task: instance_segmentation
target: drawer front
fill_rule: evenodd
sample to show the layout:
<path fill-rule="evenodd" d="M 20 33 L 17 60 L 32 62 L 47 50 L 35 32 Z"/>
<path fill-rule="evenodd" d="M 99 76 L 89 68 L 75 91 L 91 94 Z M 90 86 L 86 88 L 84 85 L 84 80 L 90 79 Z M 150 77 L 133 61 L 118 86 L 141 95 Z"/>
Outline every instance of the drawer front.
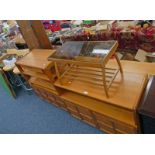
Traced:
<path fill-rule="evenodd" d="M 70 110 L 74 111 L 77 111 L 76 105 L 68 101 L 65 101 L 67 108 L 70 112 Z"/>
<path fill-rule="evenodd" d="M 87 109 L 80 106 L 78 106 L 75 104 L 68 101 L 65 101 L 67 108 L 70 114 L 75 117 L 91 125 L 92 126 L 96 126 L 96 123 L 93 118 L 90 111 Z"/>
<path fill-rule="evenodd" d="M 81 120 L 81 118 L 78 112 L 77 111 L 73 111 L 71 110 L 69 111 L 72 116 L 76 118 Z"/>
<path fill-rule="evenodd" d="M 58 105 L 59 103 L 60 108 L 66 111 L 67 111 L 67 108 L 64 100 L 59 97 L 56 96 L 56 101 Z"/>
<path fill-rule="evenodd" d="M 58 106 L 64 110 L 68 111 L 72 116 L 84 121 L 85 122 L 95 127 L 97 127 L 101 130 L 107 133 L 116 133 L 120 134 L 125 133 L 137 133 L 137 128 L 133 126 L 127 124 L 117 120 L 109 117 L 105 115 L 103 115 L 99 113 L 91 111 L 88 109 L 70 102 L 60 98 L 60 97 L 57 96 L 52 94 L 53 93 L 48 93 L 48 92 L 41 89 L 35 89 L 35 92 L 40 95 L 43 99 L 44 98 L 55 105 Z"/>
<path fill-rule="evenodd" d="M 59 107 L 59 106 L 55 101 L 54 103 L 51 99 L 47 98 L 48 99 L 44 99 L 44 100 L 57 107 Z"/>
<path fill-rule="evenodd" d="M 44 100 L 58 107 L 60 105 L 56 102 L 56 98 L 55 95 L 42 89 L 34 87 L 35 89 L 34 88 L 35 93 L 39 96 Z"/>
<path fill-rule="evenodd" d="M 88 117 L 90 116 L 81 114 L 82 120 L 87 123 L 95 127 L 96 127 L 96 123 L 94 119 L 92 118 L 94 117 Z"/>
<path fill-rule="evenodd" d="M 113 126 L 110 126 L 112 127 L 105 125 L 107 124 L 99 123 L 98 122 L 99 128 L 99 129 L 103 131 L 104 132 L 113 134 L 116 133 L 114 129 L 113 130 Z"/>
<path fill-rule="evenodd" d="M 137 133 L 137 129 L 136 128 L 121 122 L 115 121 L 114 126 L 114 127 L 116 131 L 116 133 L 127 133 L 125 134 L 132 133 Z"/>
<path fill-rule="evenodd" d="M 47 94 L 46 91 L 42 90 L 40 90 L 40 95 L 45 98 L 47 98 Z"/>
<path fill-rule="evenodd" d="M 113 124 L 113 121 L 109 118 L 103 115 L 99 114 L 95 112 L 93 113 L 97 121 L 97 122 L 106 124 L 107 126 L 111 126 L 112 128 Z"/>
<path fill-rule="evenodd" d="M 51 99 L 51 102 L 56 102 L 56 100 L 55 95 L 54 95 L 50 93 L 48 93 L 47 96 L 50 101 Z"/>
<path fill-rule="evenodd" d="M 137 129 L 134 127 L 125 123 L 123 123 L 114 119 L 108 117 L 98 113 L 94 112 L 93 111 L 94 116 L 96 119 L 98 123 L 100 129 L 104 131 L 104 127 L 105 127 L 105 131 L 109 128 L 108 132 L 109 131 L 111 133 L 137 133 Z"/>
<path fill-rule="evenodd" d="M 82 115 L 86 115 L 92 117 L 92 115 L 89 109 L 79 106 L 77 106 L 79 113 L 84 114 Z"/>

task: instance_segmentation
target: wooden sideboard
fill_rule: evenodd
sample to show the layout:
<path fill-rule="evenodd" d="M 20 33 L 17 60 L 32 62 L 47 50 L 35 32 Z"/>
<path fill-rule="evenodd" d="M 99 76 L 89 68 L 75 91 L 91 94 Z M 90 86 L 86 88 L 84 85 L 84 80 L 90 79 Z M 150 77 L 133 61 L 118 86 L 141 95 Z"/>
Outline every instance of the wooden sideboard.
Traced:
<path fill-rule="evenodd" d="M 137 107 L 144 89 L 147 83 L 148 78 L 148 74 L 155 74 L 152 64 L 146 63 L 146 64 L 135 62 L 125 61 L 121 61 L 124 72 L 123 78 L 122 79 L 120 72 L 117 76 L 114 82 L 109 90 L 110 97 L 108 99 L 103 92 L 99 87 L 95 87 L 89 84 L 82 84 L 75 80 L 71 84 L 67 85 L 60 85 L 57 79 L 55 70 L 53 62 L 47 60 L 48 56 L 52 54 L 53 50 L 34 49 L 36 50 L 33 50 L 23 58 L 16 63 L 17 67 L 18 67 L 22 74 L 28 81 L 33 88 L 37 95 L 41 97 L 44 100 L 68 112 L 73 116 L 103 131 L 107 133 L 139 133 L 139 122 L 137 112 Z M 111 60 L 107 65 L 111 66 L 115 65 L 115 61 Z M 87 94 L 83 93 L 87 90 Z M 63 66 L 60 66 L 62 69 L 63 71 Z M 152 68 L 152 70 L 149 69 Z"/>

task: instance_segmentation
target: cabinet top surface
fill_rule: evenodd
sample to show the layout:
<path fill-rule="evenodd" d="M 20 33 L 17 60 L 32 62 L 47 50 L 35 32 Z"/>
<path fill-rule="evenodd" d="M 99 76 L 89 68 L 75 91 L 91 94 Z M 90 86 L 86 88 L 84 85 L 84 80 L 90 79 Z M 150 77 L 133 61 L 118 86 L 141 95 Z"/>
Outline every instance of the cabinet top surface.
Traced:
<path fill-rule="evenodd" d="M 44 69 L 53 62 L 47 60 L 48 57 L 54 53 L 54 50 L 42 49 L 33 49 L 31 52 L 16 62 L 17 65 L 22 65 L 32 67 L 41 68 L 39 69 Z"/>
<path fill-rule="evenodd" d="M 120 60 L 123 70 L 124 71 L 135 73 L 140 73 L 144 74 L 155 75 L 155 63 L 143 62 L 132 61 L 124 60 Z M 109 60 L 107 66 L 110 68 L 114 68 L 117 64 L 115 60 Z"/>
<path fill-rule="evenodd" d="M 139 74 L 127 72 L 124 72 L 124 76 L 122 80 L 121 74 L 118 75 L 115 80 L 111 86 L 111 87 L 109 90 L 109 96 L 111 97 L 107 98 L 105 95 L 104 89 L 101 87 L 97 87 L 97 86 L 86 83 L 82 83 L 79 81 L 75 80 L 70 83 L 63 85 L 60 84 L 59 81 L 56 81 L 55 84 L 57 86 L 80 94 L 83 95 L 100 100 L 104 102 L 110 103 L 117 106 L 123 107 L 123 108 L 132 110 L 136 108 L 139 102 L 139 100 L 144 89 L 146 82 L 146 78 L 147 80 L 146 74 Z M 87 94 L 85 93 L 86 91 L 87 93 Z"/>
<path fill-rule="evenodd" d="M 53 55 L 49 57 L 49 60 L 60 59 L 71 60 L 75 60 L 79 57 L 84 57 L 97 58 L 99 61 L 102 60 L 112 52 L 114 51 L 112 49 L 115 47 L 117 47 L 117 41 L 112 40 L 110 41 L 69 41 L 63 44 L 62 47 L 58 48 Z M 88 62 L 88 59 L 87 60 Z"/>

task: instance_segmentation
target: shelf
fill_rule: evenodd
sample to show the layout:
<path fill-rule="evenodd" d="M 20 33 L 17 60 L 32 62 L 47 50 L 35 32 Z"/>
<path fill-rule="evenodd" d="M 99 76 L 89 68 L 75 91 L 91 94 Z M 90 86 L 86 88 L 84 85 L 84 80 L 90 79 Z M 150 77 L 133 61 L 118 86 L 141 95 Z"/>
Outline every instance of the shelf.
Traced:
<path fill-rule="evenodd" d="M 38 88 L 44 89 L 51 92 L 55 94 L 58 94 L 55 88 L 52 83 L 51 83 L 48 81 L 33 77 L 31 77 L 29 81 L 29 83 L 35 86 L 36 87 L 40 87 Z"/>
<path fill-rule="evenodd" d="M 73 65 L 69 67 L 68 68 L 64 74 L 62 74 L 60 78 L 63 85 L 67 83 L 70 83 L 75 80 L 83 82 L 86 82 L 91 84 L 98 85 L 102 87 L 103 85 L 104 87 L 103 78 L 102 69 L 100 68 L 95 68 L 87 67 L 75 66 Z M 118 69 L 106 68 L 105 69 L 105 77 L 107 89 L 109 89 L 109 88 L 114 80 L 119 71 Z M 103 90 L 104 90 L 104 88 L 103 86 Z"/>
<path fill-rule="evenodd" d="M 125 109 L 134 110 L 138 104 L 140 98 L 143 91 L 144 86 L 145 87 L 147 79 L 147 75 L 145 74 L 139 74 L 133 73 L 135 74 L 128 72 L 124 72 L 123 77 L 123 79 L 120 73 L 118 75 L 113 83 L 109 89 L 109 96 L 111 97 L 107 98 L 106 96 L 102 86 L 98 85 L 95 85 L 91 83 L 75 80 L 73 80 L 70 82 L 62 84 L 58 80 L 53 84 L 56 86 L 82 95 L 86 96 L 102 101 L 107 102 L 107 103 L 121 107 Z M 67 78 L 66 82 L 68 80 Z"/>
<path fill-rule="evenodd" d="M 52 83 L 46 80 L 43 80 L 38 78 L 34 78 L 33 83 L 34 83 L 41 86 L 42 87 L 54 90 L 56 90 Z M 32 83 L 32 80 L 31 81 Z"/>
<path fill-rule="evenodd" d="M 30 71 L 23 71 L 23 74 L 31 76 L 38 78 L 39 78 L 50 81 L 49 79 L 45 74 L 37 72 L 32 71 L 28 70 Z"/>

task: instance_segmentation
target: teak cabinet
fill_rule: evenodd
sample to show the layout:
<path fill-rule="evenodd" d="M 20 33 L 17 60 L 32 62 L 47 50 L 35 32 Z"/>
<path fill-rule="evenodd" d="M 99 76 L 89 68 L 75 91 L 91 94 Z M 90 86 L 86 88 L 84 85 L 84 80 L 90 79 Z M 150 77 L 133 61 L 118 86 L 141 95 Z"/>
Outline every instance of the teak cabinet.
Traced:
<path fill-rule="evenodd" d="M 137 125 L 132 123 L 131 119 L 134 119 L 132 115 L 134 115 L 134 112 L 130 112 L 130 111 L 115 107 L 111 107 L 107 105 L 104 105 L 104 103 L 96 101 L 95 100 L 86 98 L 87 97 L 77 95 L 77 94 L 70 92 L 65 93 L 61 96 L 59 96 L 55 94 L 49 90 L 38 87 L 34 84 L 33 85 L 34 91 L 35 91 L 37 95 L 41 97 L 44 100 L 68 112 L 73 116 L 105 132 L 110 133 L 137 133 L 138 131 Z M 102 111 L 102 108 L 100 111 L 92 108 L 96 105 L 94 104 L 101 104 L 99 105 L 106 109 Z M 85 105 L 85 101 L 86 102 L 91 105 L 90 106 L 90 107 Z M 78 102 L 77 98 L 80 98 L 81 102 Z M 86 100 L 88 99 L 88 103 Z M 109 111 L 109 114 L 105 114 L 108 113 Z M 117 117 L 118 114 L 118 119 Z"/>
<path fill-rule="evenodd" d="M 20 69 L 21 73 L 27 80 L 33 88 L 37 95 L 41 97 L 44 100 L 68 112 L 73 116 L 107 133 L 139 133 L 139 123 L 137 115 L 137 107 L 144 89 L 147 82 L 147 78 L 146 74 L 142 73 L 141 74 L 137 73 L 127 72 L 125 71 L 122 78 L 120 72 L 115 79 L 109 90 L 109 99 L 105 96 L 99 87 L 95 87 L 90 84 L 86 84 L 82 85 L 78 82 L 76 80 L 71 84 L 67 87 L 59 84 L 53 62 L 47 60 L 48 56 L 52 54 L 54 50 L 45 50 L 35 49 L 28 54 L 16 63 L 17 67 Z M 87 95 L 82 92 L 86 90 L 88 93 Z M 112 65 L 114 61 L 110 61 L 110 65 Z M 63 66 L 58 66 L 63 70 Z"/>

